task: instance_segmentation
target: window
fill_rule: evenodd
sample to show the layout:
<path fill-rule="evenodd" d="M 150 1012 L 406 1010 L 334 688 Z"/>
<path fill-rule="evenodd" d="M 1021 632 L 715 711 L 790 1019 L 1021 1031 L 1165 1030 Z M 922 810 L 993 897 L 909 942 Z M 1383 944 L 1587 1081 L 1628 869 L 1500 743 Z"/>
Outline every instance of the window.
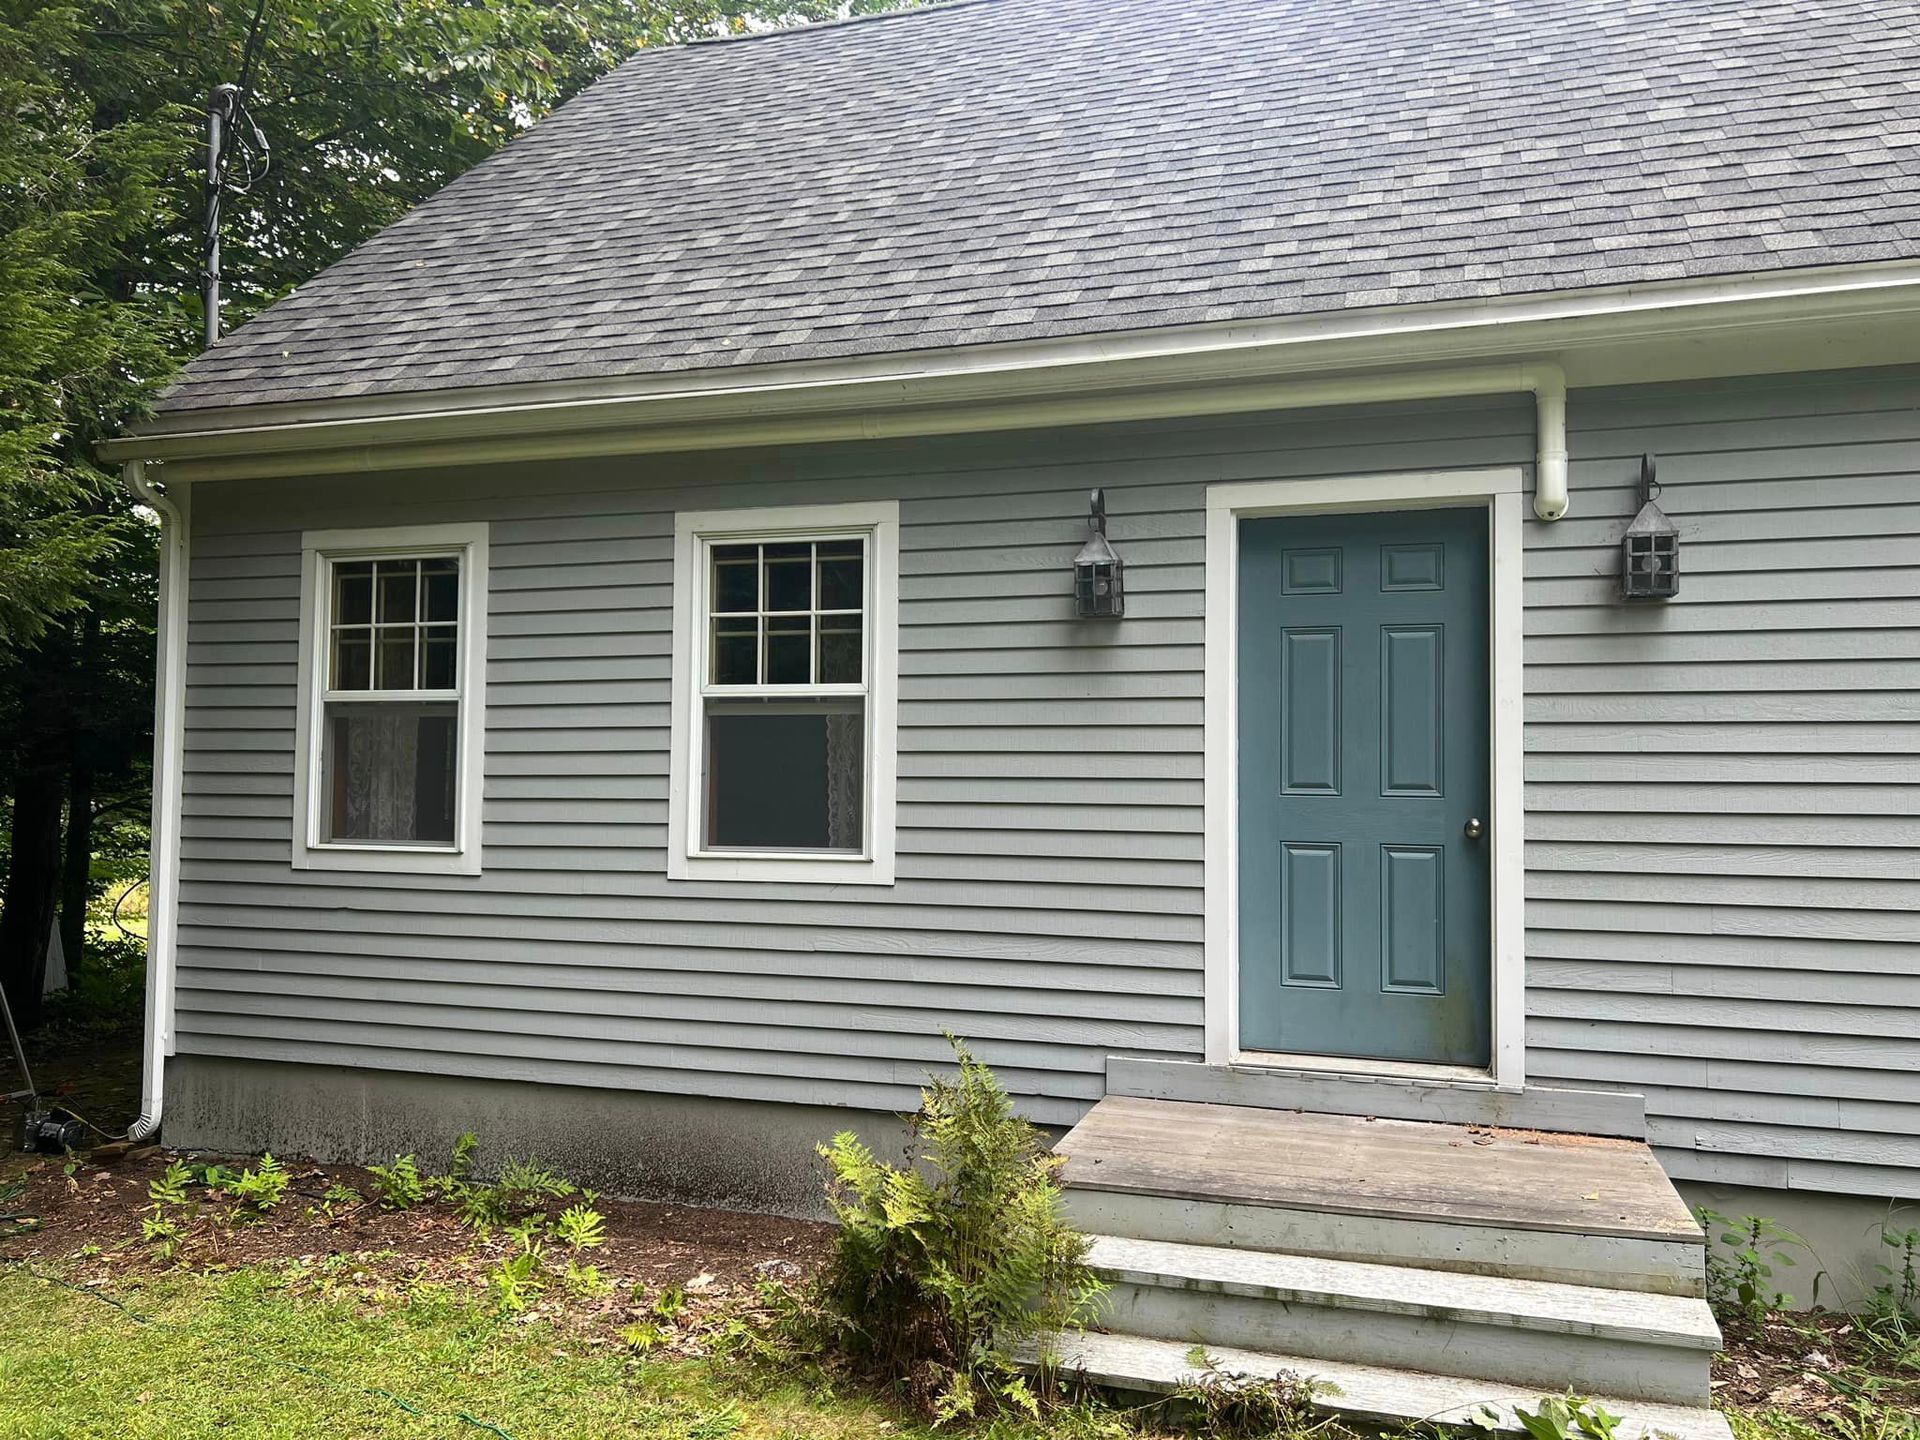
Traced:
<path fill-rule="evenodd" d="M 299 753 L 294 864 L 305 867 L 479 872 L 479 811 L 482 703 L 477 692 L 485 650 L 486 532 L 484 525 L 309 534 L 305 539 Z"/>
<path fill-rule="evenodd" d="M 680 515 L 676 526 L 673 774 L 668 873 L 675 877 L 891 883 L 893 863 L 895 632 L 897 605 L 897 505 L 888 503 Z"/>

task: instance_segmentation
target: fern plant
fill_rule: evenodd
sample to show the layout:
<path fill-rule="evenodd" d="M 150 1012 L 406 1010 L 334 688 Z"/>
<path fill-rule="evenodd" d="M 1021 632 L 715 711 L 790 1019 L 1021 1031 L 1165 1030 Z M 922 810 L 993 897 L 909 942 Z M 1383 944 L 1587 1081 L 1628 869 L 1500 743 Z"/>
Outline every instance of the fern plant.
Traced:
<path fill-rule="evenodd" d="M 384 1208 L 404 1211 L 420 1204 L 427 1197 L 427 1184 L 421 1175 L 414 1154 L 397 1156 L 390 1165 L 369 1165 L 368 1171 L 375 1194 Z"/>
<path fill-rule="evenodd" d="M 555 1227 L 555 1235 L 563 1243 L 576 1250 L 597 1248 L 607 1242 L 603 1216 L 588 1204 L 574 1204 L 563 1211 Z"/>
<path fill-rule="evenodd" d="M 193 1202 L 189 1188 L 193 1180 L 192 1172 L 176 1158 L 170 1162 L 164 1172 L 150 1182 L 148 1189 L 149 1208 L 142 1217 L 142 1238 L 153 1246 L 160 1259 L 170 1261 L 176 1256 L 185 1238 L 187 1225 L 191 1223 Z"/>
<path fill-rule="evenodd" d="M 480 1185 L 461 1181 L 457 1191 L 461 1217 L 465 1222 L 478 1228 L 504 1226 L 517 1218 L 538 1211 L 545 1201 L 567 1197 L 577 1193 L 575 1186 L 538 1161 L 508 1159 L 503 1166 L 498 1180 L 493 1185 Z"/>
<path fill-rule="evenodd" d="M 1065 1223 L 1056 1172 L 1060 1161 L 1046 1152 L 1039 1131 L 1015 1114 L 1004 1089 L 961 1041 L 952 1038 L 959 1074 L 930 1081 L 913 1121 L 907 1164 L 884 1163 L 850 1131 L 819 1148 L 830 1168 L 829 1201 L 841 1227 L 816 1293 L 834 1339 L 857 1364 L 903 1387 L 909 1397 L 944 1420 L 1011 1408 L 1033 1413 L 1038 1405 L 1012 1358 L 1013 1346 L 1089 1321 L 1103 1287 L 1085 1264 L 1089 1241 Z"/>
<path fill-rule="evenodd" d="M 240 1214 L 256 1219 L 263 1217 L 280 1203 L 291 1180 L 289 1172 L 269 1153 L 265 1153 L 257 1167 L 247 1169 L 230 1178 L 224 1187 L 235 1202 Z"/>

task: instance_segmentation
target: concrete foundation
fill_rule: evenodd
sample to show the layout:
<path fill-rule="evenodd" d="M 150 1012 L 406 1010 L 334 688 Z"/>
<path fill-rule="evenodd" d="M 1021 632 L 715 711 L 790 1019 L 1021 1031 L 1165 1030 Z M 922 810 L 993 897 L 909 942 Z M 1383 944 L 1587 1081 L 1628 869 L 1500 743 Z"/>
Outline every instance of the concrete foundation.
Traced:
<path fill-rule="evenodd" d="M 538 1158 L 577 1182 L 621 1197 L 655 1199 L 814 1218 L 824 1217 L 824 1168 L 814 1147 L 839 1131 L 852 1129 L 886 1159 L 902 1154 L 908 1130 L 899 1116 L 840 1108 L 185 1055 L 169 1060 L 163 1140 L 171 1147 L 222 1154 L 300 1156 L 327 1162 L 367 1163 L 413 1152 L 428 1170 L 442 1166 L 454 1140 L 468 1130 L 479 1136 L 478 1170 L 488 1175 L 508 1158 Z M 1883 1225 L 1900 1230 L 1920 1226 L 1920 1205 L 1856 1196 L 1680 1182 L 1677 1187 L 1689 1206 L 1706 1205 L 1729 1216 L 1762 1215 L 1805 1239 L 1806 1251 L 1788 1247 L 1796 1263 L 1776 1269 L 1775 1286 L 1793 1296 L 1796 1306 L 1854 1307 L 1886 1278 L 1875 1266 L 1894 1262 L 1894 1252 L 1879 1242 Z"/>
<path fill-rule="evenodd" d="M 1762 1217 L 1802 1238 L 1806 1247 L 1781 1246 L 1792 1258 L 1792 1266 L 1775 1266 L 1773 1287 L 1792 1296 L 1795 1309 L 1815 1306 L 1852 1310 L 1888 1278 L 1876 1266 L 1898 1263 L 1895 1252 L 1880 1242 L 1883 1228 L 1899 1231 L 1920 1227 L 1920 1203 L 1871 1197 L 1678 1181 L 1676 1186 L 1690 1206 L 1706 1206 L 1737 1221 L 1747 1215 Z M 1719 1247 L 1722 1228 L 1709 1228 L 1709 1245 Z"/>
<path fill-rule="evenodd" d="M 476 1170 L 490 1175 L 508 1158 L 537 1158 L 576 1182 L 620 1197 L 653 1199 L 815 1218 L 824 1217 L 824 1168 L 813 1147 L 842 1130 L 855 1130 L 884 1157 L 898 1156 L 906 1139 L 906 1123 L 896 1116 L 835 1108 L 197 1056 L 177 1056 L 168 1062 L 163 1141 L 172 1148 L 224 1154 L 297 1156 L 335 1163 L 367 1163 L 413 1152 L 426 1170 L 443 1168 L 454 1139 L 467 1130 L 479 1136 Z"/>

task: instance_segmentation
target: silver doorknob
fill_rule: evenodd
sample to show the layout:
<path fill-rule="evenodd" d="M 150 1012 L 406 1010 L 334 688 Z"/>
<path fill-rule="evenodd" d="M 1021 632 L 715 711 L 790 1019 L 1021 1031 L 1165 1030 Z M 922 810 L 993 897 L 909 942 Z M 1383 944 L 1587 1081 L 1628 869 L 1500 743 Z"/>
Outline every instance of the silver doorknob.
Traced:
<path fill-rule="evenodd" d="M 1478 840 L 1482 836 L 1484 827 L 1482 821 L 1478 818 L 1470 818 L 1463 827 L 1465 837 L 1470 840 Z"/>

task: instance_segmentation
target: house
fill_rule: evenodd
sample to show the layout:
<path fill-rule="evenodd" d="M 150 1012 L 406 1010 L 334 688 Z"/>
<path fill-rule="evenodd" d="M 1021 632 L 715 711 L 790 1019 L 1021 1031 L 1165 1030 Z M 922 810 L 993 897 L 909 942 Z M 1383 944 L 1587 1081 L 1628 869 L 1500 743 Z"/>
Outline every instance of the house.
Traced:
<path fill-rule="evenodd" d="M 106 447 L 167 522 L 147 1129 L 179 1145 L 359 1156 L 439 1150 L 462 1129 L 630 1190 L 803 1210 L 815 1203 L 814 1141 L 846 1124 L 884 1136 L 961 1033 L 1037 1120 L 1064 1130 L 1076 1211 L 1100 1231 L 1120 1313 L 1083 1363 L 1123 1381 L 1162 1380 L 1190 1341 L 1350 1368 L 1348 1394 L 1375 1394 L 1381 1368 L 1626 1395 L 1675 1433 L 1707 1434 L 1701 1237 L 1679 1196 L 1775 1217 L 1816 1237 L 1835 1281 L 1866 1266 L 1889 1204 L 1920 1197 L 1920 39 L 1908 4 L 1826 4 L 980 0 L 641 55 L 191 365 L 143 429 Z M 1118 573 L 1074 569 L 1101 522 Z"/>

